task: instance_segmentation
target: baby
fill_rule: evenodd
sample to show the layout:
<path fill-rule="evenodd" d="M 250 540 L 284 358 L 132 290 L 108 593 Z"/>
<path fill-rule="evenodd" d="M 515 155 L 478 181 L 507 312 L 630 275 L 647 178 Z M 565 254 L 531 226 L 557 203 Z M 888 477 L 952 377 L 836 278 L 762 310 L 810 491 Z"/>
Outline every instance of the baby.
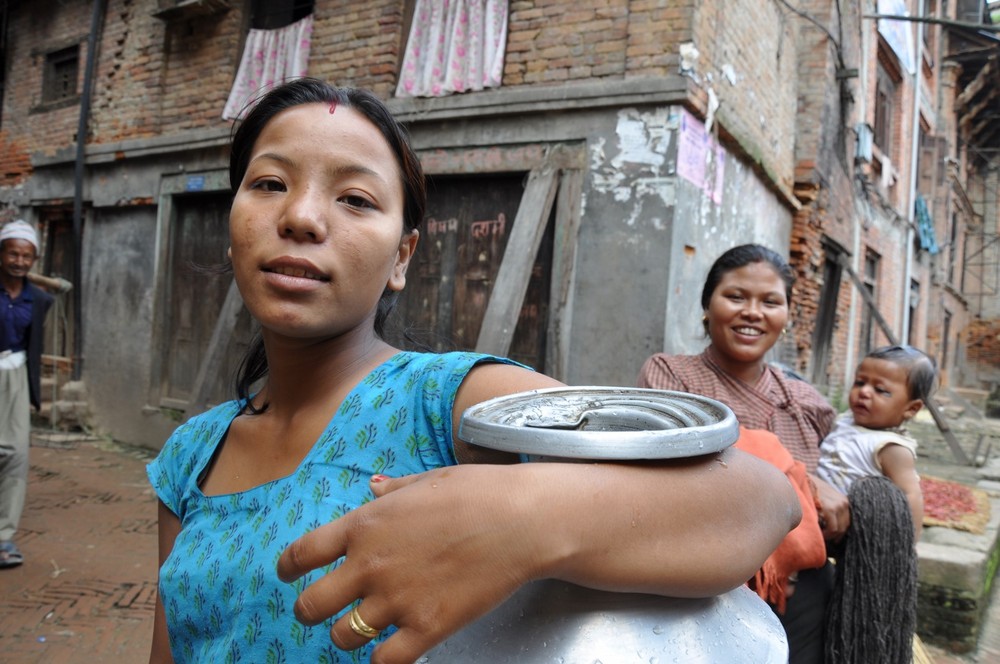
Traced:
<path fill-rule="evenodd" d="M 903 491 L 911 511 L 915 536 L 920 536 L 923 514 L 923 499 L 915 464 L 917 443 L 900 427 L 918 412 L 934 390 L 937 378 L 936 363 L 929 355 L 913 347 L 896 345 L 882 347 L 870 352 L 857 367 L 854 382 L 849 393 L 850 412 L 841 415 L 830 433 L 821 444 L 821 452 L 817 475 L 847 495 L 856 479 L 883 474 Z"/>

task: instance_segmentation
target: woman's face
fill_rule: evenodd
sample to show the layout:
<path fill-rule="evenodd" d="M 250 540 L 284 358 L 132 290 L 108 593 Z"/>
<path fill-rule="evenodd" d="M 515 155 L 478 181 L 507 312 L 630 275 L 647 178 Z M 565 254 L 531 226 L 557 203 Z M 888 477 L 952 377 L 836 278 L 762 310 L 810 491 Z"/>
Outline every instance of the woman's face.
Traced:
<path fill-rule="evenodd" d="M 406 268 L 417 240 L 417 232 L 403 234 L 403 188 L 396 158 L 377 127 L 352 107 L 306 104 L 282 111 L 267 124 L 255 142 L 245 174 L 234 199 L 230 215 L 230 251 L 236 280 L 245 304 L 265 330 L 293 338 L 328 338 L 371 325 L 378 301 L 385 289 L 403 289 Z"/>
<path fill-rule="evenodd" d="M 769 262 L 763 261 L 749 264 L 725 273 L 712 294 L 707 312 L 709 336 L 714 349 L 727 360 L 739 363 L 752 363 L 760 361 L 779 338 L 788 320 L 788 306 L 785 283 L 775 268 Z"/>

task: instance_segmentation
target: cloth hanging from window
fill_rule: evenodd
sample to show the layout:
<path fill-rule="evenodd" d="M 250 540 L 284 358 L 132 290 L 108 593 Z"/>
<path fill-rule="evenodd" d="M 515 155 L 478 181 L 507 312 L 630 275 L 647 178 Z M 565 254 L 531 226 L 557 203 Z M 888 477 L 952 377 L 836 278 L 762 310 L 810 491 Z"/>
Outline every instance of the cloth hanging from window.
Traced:
<path fill-rule="evenodd" d="M 250 29 L 238 71 L 222 115 L 223 119 L 232 120 L 239 118 L 247 109 L 249 103 L 277 85 L 290 79 L 305 76 L 307 71 L 314 17 L 311 14 L 283 28 L 268 30 Z"/>
<path fill-rule="evenodd" d="M 507 33 L 508 0 L 417 0 L 396 93 L 396 97 L 437 97 L 453 93 L 501 86 Z"/>
<path fill-rule="evenodd" d="M 940 250 L 936 240 L 934 225 L 926 201 L 922 195 L 917 194 L 915 205 L 915 214 L 921 249 L 928 251 L 931 254 L 937 254 Z"/>

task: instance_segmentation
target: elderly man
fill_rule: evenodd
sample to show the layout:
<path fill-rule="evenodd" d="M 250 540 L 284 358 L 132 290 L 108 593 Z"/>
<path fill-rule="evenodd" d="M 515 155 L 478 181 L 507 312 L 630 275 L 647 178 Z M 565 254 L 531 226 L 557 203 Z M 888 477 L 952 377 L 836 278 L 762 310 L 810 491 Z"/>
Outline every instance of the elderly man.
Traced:
<path fill-rule="evenodd" d="M 37 257 L 39 250 L 38 237 L 32 225 L 17 219 L 0 227 L 0 568 L 12 567 L 23 563 L 23 556 L 12 540 L 18 525 L 26 495 L 30 433 L 30 407 L 40 408 L 40 362 L 43 338 L 42 334 L 45 317 L 53 301 L 53 297 L 29 283 L 27 276 Z"/>

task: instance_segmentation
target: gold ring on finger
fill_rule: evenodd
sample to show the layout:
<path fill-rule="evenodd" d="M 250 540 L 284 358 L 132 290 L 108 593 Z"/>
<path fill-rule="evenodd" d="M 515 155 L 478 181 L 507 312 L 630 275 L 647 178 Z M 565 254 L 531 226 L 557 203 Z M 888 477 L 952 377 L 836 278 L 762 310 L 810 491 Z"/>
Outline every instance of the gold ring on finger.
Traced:
<path fill-rule="evenodd" d="M 370 639 L 374 639 L 379 635 L 381 630 L 375 629 L 369 625 L 360 617 L 357 605 L 349 612 L 349 624 L 351 629 L 359 636 Z"/>

